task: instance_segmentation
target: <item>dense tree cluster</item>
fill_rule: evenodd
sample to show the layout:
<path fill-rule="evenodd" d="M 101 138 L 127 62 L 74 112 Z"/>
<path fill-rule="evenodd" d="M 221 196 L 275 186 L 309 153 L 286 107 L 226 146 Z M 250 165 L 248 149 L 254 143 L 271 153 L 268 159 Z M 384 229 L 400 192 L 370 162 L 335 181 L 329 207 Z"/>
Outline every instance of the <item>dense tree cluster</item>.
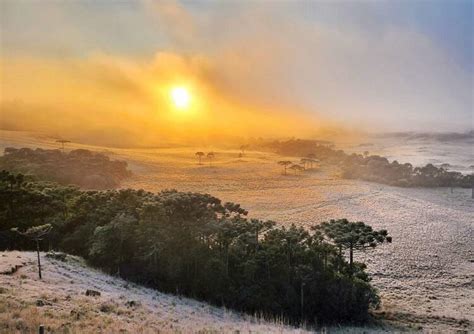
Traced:
<path fill-rule="evenodd" d="M 400 164 L 396 160 L 389 162 L 386 158 L 375 155 L 367 156 L 352 154 L 346 158 L 342 166 L 342 177 L 352 179 L 359 179 L 396 186 L 407 187 L 457 187 L 470 188 L 474 186 L 474 174 L 464 175 L 461 172 L 449 171 L 442 167 L 437 167 L 431 164 L 421 167 L 414 167 L 409 163 Z"/>
<path fill-rule="evenodd" d="M 57 249 L 84 257 L 92 264 L 114 274 L 168 292 L 177 293 L 249 313 L 282 318 L 294 323 L 320 323 L 365 321 L 369 308 L 378 304 L 377 292 L 370 285 L 363 263 L 348 263 L 339 249 L 340 236 L 333 230 L 277 227 L 274 222 L 247 218 L 247 212 L 236 203 L 223 203 L 212 195 L 166 190 L 156 194 L 140 190 L 81 191 L 75 188 L 36 182 L 28 182 L 20 175 L 14 175 L 4 171 L 0 175 L 0 248 L 32 248 L 32 243 L 10 230 L 16 226 L 20 232 L 37 225 L 51 224 L 52 229 L 42 244 L 43 249 Z M 377 233 L 359 222 L 358 227 L 367 242 Z"/>
<path fill-rule="evenodd" d="M 18 149 L 14 148 L 5 148 L 4 155 L 0 157 L 0 169 L 4 169 L 12 171 L 35 176 L 39 179 L 53 181 L 66 185 L 71 184 L 80 186 L 89 189 L 108 189 L 117 187 L 124 178 L 129 177 L 131 173 L 127 168 L 127 163 L 123 161 L 110 160 L 106 155 L 83 149 L 79 149 L 73 150 L 68 153 L 60 150 L 49 150 L 38 148 L 35 149 L 25 148 Z"/>
<path fill-rule="evenodd" d="M 396 161 L 390 162 L 387 158 L 376 155 L 369 155 L 369 151 L 362 154 L 347 154 L 341 150 L 336 150 L 330 143 L 313 140 L 292 139 L 287 141 L 276 141 L 263 145 L 281 155 L 306 157 L 310 155 L 324 162 L 340 166 L 342 170 L 342 177 L 350 179 L 358 179 L 396 186 L 407 187 L 458 187 L 469 188 L 474 187 L 474 174 L 464 175 L 461 172 L 449 171 L 442 167 L 437 167 L 431 164 L 421 167 L 414 167 L 408 163 L 401 164 Z"/>
<path fill-rule="evenodd" d="M 260 144 L 259 148 L 270 150 L 280 155 L 300 157 L 310 157 L 314 159 L 337 161 L 339 161 L 345 157 L 345 153 L 341 150 L 335 150 L 334 145 L 327 141 L 315 140 L 292 139 L 283 141 L 276 140 L 271 142 Z"/>

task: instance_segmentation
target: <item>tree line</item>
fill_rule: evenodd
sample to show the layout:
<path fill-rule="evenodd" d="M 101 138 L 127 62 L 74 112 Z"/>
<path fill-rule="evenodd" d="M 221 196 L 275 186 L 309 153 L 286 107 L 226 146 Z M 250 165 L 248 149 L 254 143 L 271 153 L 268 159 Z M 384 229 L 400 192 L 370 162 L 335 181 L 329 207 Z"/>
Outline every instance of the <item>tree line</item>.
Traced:
<path fill-rule="evenodd" d="M 3 171 L 0 175 L 0 249 L 34 249 L 36 244 L 15 231 L 30 235 L 37 230 L 47 229 L 49 233 L 44 240 L 35 239 L 42 250 L 55 249 L 84 257 L 89 263 L 110 273 L 167 292 L 175 293 L 252 314 L 282 318 L 293 324 L 305 322 L 310 324 L 360 322 L 368 320 L 370 308 L 378 305 L 379 298 L 365 270 L 365 265 L 354 260 L 354 254 L 360 249 L 371 248 L 392 240 L 385 230 L 376 231 L 362 222 L 350 222 L 346 220 L 334 220 L 306 229 L 294 226 L 280 227 L 272 221 L 247 218 L 248 212 L 235 203 L 224 203 L 217 198 L 207 194 L 179 192 L 175 190 L 167 190 L 157 193 L 129 189 L 101 191 L 82 191 L 77 188 L 27 180 L 24 176 Z M 346 250 L 350 252 L 349 263 L 343 254 Z"/>
<path fill-rule="evenodd" d="M 22 148 L 18 149 L 9 147 L 4 149 L 4 155 L 0 157 L 0 169 L 10 170 L 19 173 L 32 175 L 42 180 L 47 180 L 57 182 L 65 185 L 72 184 L 91 189 L 108 189 L 118 187 L 121 181 L 132 174 L 127 168 L 127 163 L 124 161 L 112 160 L 104 154 L 82 149 L 71 150 L 70 152 L 65 152 L 58 149 Z"/>
<path fill-rule="evenodd" d="M 428 164 L 421 167 L 414 167 L 409 163 L 400 163 L 395 160 L 391 162 L 386 158 L 376 155 L 370 155 L 368 151 L 363 154 L 348 154 L 341 150 L 335 149 L 333 145 L 327 142 L 312 140 L 291 139 L 286 141 L 274 141 L 263 145 L 263 148 L 269 149 L 281 155 L 306 157 L 311 156 L 318 159 L 323 162 L 337 166 L 341 168 L 343 178 L 352 179 L 358 179 L 385 184 L 404 187 L 458 187 L 469 188 L 474 187 L 474 174 L 465 175 L 459 172 L 453 171 L 449 171 L 443 167 L 437 167 L 432 164 Z M 291 161 L 281 161 L 280 164 L 292 165 Z M 295 166 L 295 173 L 301 169 Z"/>
<path fill-rule="evenodd" d="M 346 158 L 342 166 L 342 177 L 350 179 L 359 179 L 401 187 L 456 187 L 469 188 L 474 187 L 474 174 L 464 175 L 461 172 L 449 171 L 442 167 L 437 167 L 432 164 L 428 164 L 422 167 L 414 167 L 409 163 L 400 164 L 396 160 L 389 162 L 386 158 L 375 155 L 368 155 L 352 154 Z"/>

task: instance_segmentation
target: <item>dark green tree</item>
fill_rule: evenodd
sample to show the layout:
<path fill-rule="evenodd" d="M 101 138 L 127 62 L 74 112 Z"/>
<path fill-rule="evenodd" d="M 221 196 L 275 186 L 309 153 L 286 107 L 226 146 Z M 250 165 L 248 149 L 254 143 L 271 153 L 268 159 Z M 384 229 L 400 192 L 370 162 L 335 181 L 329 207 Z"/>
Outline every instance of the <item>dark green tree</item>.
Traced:
<path fill-rule="evenodd" d="M 324 222 L 313 227 L 315 231 L 320 233 L 337 246 L 341 254 L 344 249 L 349 249 L 349 263 L 352 272 L 353 270 L 353 257 L 354 251 L 370 248 L 375 248 L 376 246 L 385 242 L 392 243 L 392 237 L 388 236 L 387 230 L 383 230 L 376 231 L 370 226 L 362 222 L 350 222 L 346 219 L 340 219 L 338 220 L 331 220 L 328 222 Z"/>

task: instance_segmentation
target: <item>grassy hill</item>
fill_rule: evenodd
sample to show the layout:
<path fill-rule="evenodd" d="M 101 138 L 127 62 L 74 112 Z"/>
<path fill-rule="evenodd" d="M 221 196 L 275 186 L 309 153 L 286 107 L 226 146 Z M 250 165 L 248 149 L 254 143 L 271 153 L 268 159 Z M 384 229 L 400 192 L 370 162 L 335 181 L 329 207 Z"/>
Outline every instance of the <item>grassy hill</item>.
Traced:
<path fill-rule="evenodd" d="M 39 324 L 45 325 L 47 333 L 219 333 L 249 332 L 258 333 L 307 333 L 307 331 L 286 326 L 280 321 L 267 322 L 257 317 L 249 317 L 203 303 L 158 292 L 102 273 L 86 266 L 81 258 L 69 256 L 63 261 L 49 258 L 42 252 L 41 257 L 43 268 L 43 280 L 38 280 L 35 252 L 0 252 L 0 333 L 36 333 Z M 100 296 L 93 297 L 85 295 L 88 289 L 100 292 Z M 18 269 L 11 272 L 14 267 Z"/>

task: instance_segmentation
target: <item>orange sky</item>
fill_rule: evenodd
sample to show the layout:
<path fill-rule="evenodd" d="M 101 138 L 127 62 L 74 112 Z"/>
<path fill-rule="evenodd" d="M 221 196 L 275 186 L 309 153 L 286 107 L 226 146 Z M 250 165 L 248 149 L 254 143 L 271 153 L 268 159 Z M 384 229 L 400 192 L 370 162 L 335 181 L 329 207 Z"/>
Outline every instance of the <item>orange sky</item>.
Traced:
<path fill-rule="evenodd" d="M 155 145 L 165 142 L 189 142 L 219 137 L 319 137 L 332 133 L 340 137 L 354 131 L 416 130 L 431 131 L 450 130 L 463 131 L 473 125 L 472 74 L 454 48 L 447 48 L 436 34 L 428 34 L 421 26 L 405 24 L 412 8 L 392 8 L 390 4 L 361 3 L 356 6 L 343 3 L 310 2 L 306 3 L 234 2 L 212 3 L 168 1 L 125 1 L 118 2 L 1 2 L 0 23 L 2 34 L 0 58 L 0 128 L 38 131 L 56 137 L 65 137 L 78 141 L 110 145 Z M 170 102 L 170 91 L 175 86 L 186 87 L 192 96 L 189 110 L 177 110 Z M 452 20 L 448 33 L 462 42 L 467 33 Z M 388 14 L 395 16 L 386 21 Z"/>
<path fill-rule="evenodd" d="M 270 106 L 235 97 L 215 80 L 214 68 L 205 57 L 185 57 L 172 53 L 159 52 L 150 60 L 140 60 L 96 54 L 84 59 L 72 59 L 4 58 L 1 62 L 2 86 L 2 122 L 3 128 L 22 129 L 42 132 L 56 136 L 109 144 L 119 142 L 123 145 L 154 145 L 163 141 L 179 142 L 218 136 L 243 137 L 287 136 L 292 135 L 308 136 L 317 133 L 319 126 L 315 117 L 300 110 L 293 110 L 276 105 Z M 190 107 L 182 111 L 173 104 L 170 94 L 172 89 L 177 86 L 186 88 L 191 96 Z"/>

